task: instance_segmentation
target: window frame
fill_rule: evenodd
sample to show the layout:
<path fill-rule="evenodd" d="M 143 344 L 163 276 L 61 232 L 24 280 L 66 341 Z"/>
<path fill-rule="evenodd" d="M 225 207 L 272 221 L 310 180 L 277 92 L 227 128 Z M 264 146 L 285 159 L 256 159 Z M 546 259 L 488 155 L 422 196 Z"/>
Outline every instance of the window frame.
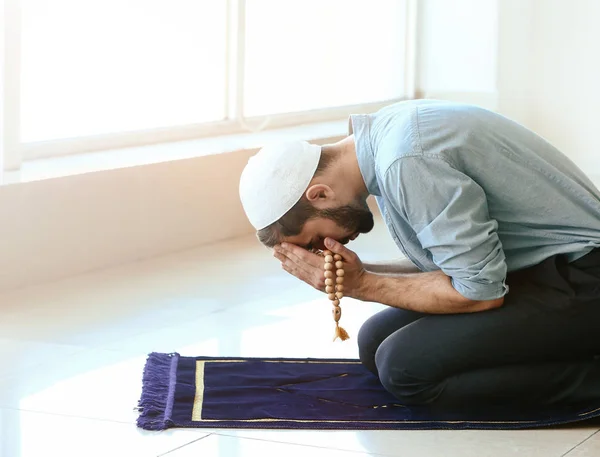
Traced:
<path fill-rule="evenodd" d="M 406 2 L 404 89 L 403 97 L 360 104 L 328 107 L 314 110 L 245 118 L 240 115 L 243 111 L 244 62 L 245 56 L 245 22 L 246 0 L 227 0 L 227 19 L 226 30 L 227 38 L 225 112 L 227 118 L 221 121 L 132 131 L 110 133 L 99 135 L 25 143 L 20 143 L 20 82 L 21 0 L 4 0 L 4 14 L 1 22 L 4 26 L 3 44 L 3 57 L 0 88 L 3 101 L 0 130 L 3 134 L 0 146 L 0 154 L 5 171 L 19 169 L 23 161 L 112 149 L 143 146 L 153 144 L 274 129 L 304 124 L 346 119 L 352 113 L 371 112 L 397 101 L 415 98 L 417 0 L 396 0 Z"/>

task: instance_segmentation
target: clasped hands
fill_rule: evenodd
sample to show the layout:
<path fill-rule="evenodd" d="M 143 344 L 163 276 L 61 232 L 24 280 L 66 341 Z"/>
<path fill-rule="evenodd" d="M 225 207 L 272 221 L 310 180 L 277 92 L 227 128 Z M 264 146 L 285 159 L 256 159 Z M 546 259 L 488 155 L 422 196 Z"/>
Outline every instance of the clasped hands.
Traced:
<path fill-rule="evenodd" d="M 273 255 L 280 261 L 283 269 L 321 292 L 325 292 L 324 262 L 323 257 L 296 245 L 284 242 L 274 247 Z M 344 263 L 345 278 L 344 285 L 344 295 L 350 297 L 355 297 L 361 286 L 365 274 L 365 270 L 362 262 L 356 254 L 340 243 L 330 238 L 325 238 L 325 247 L 334 253 L 341 255 Z"/>

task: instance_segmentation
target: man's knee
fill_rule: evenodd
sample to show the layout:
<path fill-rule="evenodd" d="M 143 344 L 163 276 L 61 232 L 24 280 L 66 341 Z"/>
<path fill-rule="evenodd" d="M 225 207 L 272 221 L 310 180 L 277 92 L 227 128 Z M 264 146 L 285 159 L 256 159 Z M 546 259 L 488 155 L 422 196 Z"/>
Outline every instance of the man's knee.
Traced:
<path fill-rule="evenodd" d="M 372 321 L 367 320 L 361 327 L 358 333 L 357 340 L 359 351 L 359 357 L 361 362 L 372 372 L 377 375 L 377 370 L 375 362 L 375 355 L 380 343 L 380 342 L 377 338 L 377 333 Z"/>
<path fill-rule="evenodd" d="M 441 393 L 443 389 L 444 382 L 429 379 L 420 372 L 420 368 L 424 362 L 423 360 L 418 360 L 418 357 L 410 354 L 410 349 L 395 350 L 384 343 L 378 349 L 375 356 L 375 362 L 381 384 L 403 404 L 410 405 L 421 405 L 433 403 Z"/>

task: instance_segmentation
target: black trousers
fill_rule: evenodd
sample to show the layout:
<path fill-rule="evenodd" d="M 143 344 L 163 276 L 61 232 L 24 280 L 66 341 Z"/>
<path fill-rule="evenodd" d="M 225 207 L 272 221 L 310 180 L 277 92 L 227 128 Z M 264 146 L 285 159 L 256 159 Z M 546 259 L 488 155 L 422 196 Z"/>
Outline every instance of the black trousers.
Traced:
<path fill-rule="evenodd" d="M 389 308 L 374 315 L 363 324 L 358 336 L 360 358 L 364 365 L 377 375 L 384 387 L 406 405 L 423 404 L 454 407 L 466 403 L 506 405 L 511 403 L 535 405 L 585 402 L 590 399 L 600 399 L 600 248 L 569 264 L 563 256 L 555 256 L 534 267 L 509 274 L 506 281 L 510 288 L 503 306 L 493 310 L 469 314 L 434 315 Z"/>

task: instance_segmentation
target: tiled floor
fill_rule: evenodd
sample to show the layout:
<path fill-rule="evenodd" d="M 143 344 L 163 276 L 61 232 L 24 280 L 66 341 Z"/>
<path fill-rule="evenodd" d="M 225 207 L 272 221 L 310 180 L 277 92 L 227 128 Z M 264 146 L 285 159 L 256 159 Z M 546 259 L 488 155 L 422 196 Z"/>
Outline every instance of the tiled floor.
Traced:
<path fill-rule="evenodd" d="M 176 351 L 186 355 L 322 357 L 357 357 L 355 338 L 343 343 L 331 343 L 332 321 L 326 297 L 281 271 L 278 262 L 251 237 L 23 290 L 0 293 L 0 457 L 83 456 L 138 457 L 168 455 L 174 457 L 200 456 L 205 457 L 294 456 L 332 457 L 377 455 L 411 457 L 445 456 L 476 457 L 534 456 L 547 457 L 600 455 L 600 434 L 595 426 L 581 424 L 560 428 L 522 431 L 337 431 L 172 430 L 158 433 L 138 430 L 134 424 L 142 370 L 147 353 Z M 349 245 L 365 260 L 386 258 L 396 251 L 380 222 L 377 230 Z M 354 338 L 362 321 L 382 307 L 345 299 L 343 323 Z"/>

